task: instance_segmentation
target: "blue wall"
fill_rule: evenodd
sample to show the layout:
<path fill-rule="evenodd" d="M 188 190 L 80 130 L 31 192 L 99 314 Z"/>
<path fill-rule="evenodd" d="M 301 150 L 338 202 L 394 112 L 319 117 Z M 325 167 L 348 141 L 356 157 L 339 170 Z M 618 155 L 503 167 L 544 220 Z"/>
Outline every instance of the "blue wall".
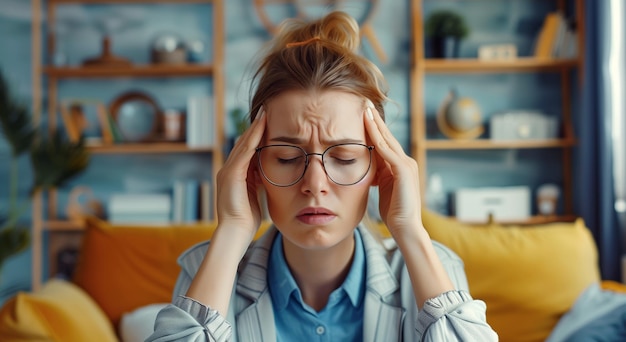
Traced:
<path fill-rule="evenodd" d="M 140 63 L 149 61 L 149 45 L 158 32 L 174 32 L 189 38 L 207 39 L 211 35 L 210 10 L 207 5 L 188 5 L 106 6 L 85 7 L 68 4 L 59 10 L 58 17 L 68 25 L 59 28 L 61 45 L 70 64 L 78 64 L 84 59 L 98 54 L 100 50 L 100 35 L 89 22 L 107 15 L 122 15 L 137 21 L 136 25 L 113 35 L 114 52 Z M 486 121 L 492 113 L 507 109 L 540 109 L 555 115 L 561 115 L 556 99 L 559 95 L 558 77 L 547 75 L 506 74 L 502 75 L 433 75 L 427 77 L 424 91 L 427 113 L 431 118 L 452 85 L 463 95 L 472 97 L 479 103 Z M 533 186 L 549 181 L 559 181 L 559 160 L 553 151 L 516 151 L 429 152 L 429 170 L 441 173 L 447 190 L 460 186 L 529 184 Z M 94 156 L 88 171 L 73 181 L 71 185 L 82 184 L 92 187 L 103 201 L 113 192 L 140 190 L 166 190 L 172 179 L 179 177 L 200 177 L 210 174 L 210 158 L 191 155 L 166 155 Z M 425 12 L 442 7 L 451 7 L 466 16 L 472 32 L 461 48 L 461 55 L 475 58 L 478 45 L 489 43 L 516 43 L 521 55 L 529 55 L 544 14 L 553 8 L 555 3 L 536 0 L 501 2 L 488 1 L 448 2 L 427 1 Z M 390 61 L 383 63 L 376 57 L 369 42 L 365 41 L 363 52 L 381 67 L 391 86 L 390 96 L 393 100 L 387 108 L 389 127 L 404 147 L 409 150 L 409 110 L 410 2 L 406 0 L 381 0 L 372 25 Z M 251 61 L 268 37 L 249 0 L 227 0 L 226 5 L 226 112 L 238 107 L 246 108 Z M 8 75 L 17 96 L 29 103 L 31 95 L 30 2 L 19 0 L 3 0 L 0 5 L 0 66 Z M 136 88 L 145 90 L 157 98 L 161 107 L 183 107 L 188 94 L 204 93 L 213 86 L 207 80 L 199 79 L 173 79 L 86 81 L 66 81 L 60 86 L 59 97 L 77 96 L 97 98 L 109 102 L 122 92 Z M 15 290 L 30 288 L 30 253 L 26 252 L 10 260 L 0 276 L 0 302 Z M 0 211 L 6 207 L 8 170 L 8 151 L 4 142 L 0 139 Z M 21 160 L 20 193 L 25 194 L 30 184 L 28 160 Z M 275 5 L 268 9 L 276 19 L 286 12 L 282 6 Z M 351 1 L 348 10 L 355 15 L 360 15 L 358 1 Z M 60 193 L 60 212 L 67 198 L 67 189 Z M 228 121 L 225 130 L 230 135 L 233 130 Z"/>

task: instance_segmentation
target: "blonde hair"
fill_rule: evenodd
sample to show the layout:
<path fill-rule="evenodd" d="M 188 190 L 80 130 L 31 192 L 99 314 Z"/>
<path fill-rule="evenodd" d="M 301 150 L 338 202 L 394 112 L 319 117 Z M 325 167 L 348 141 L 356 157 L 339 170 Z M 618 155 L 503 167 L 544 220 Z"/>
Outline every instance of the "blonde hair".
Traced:
<path fill-rule="evenodd" d="M 266 56 L 262 60 L 254 76 L 252 84 L 253 93 L 250 108 L 250 118 L 252 122 L 262 104 L 284 92 L 292 90 L 338 90 L 364 97 L 372 101 L 384 120 L 384 110 L 383 105 L 387 98 L 388 87 L 382 73 L 376 65 L 358 53 L 360 38 L 359 26 L 356 20 L 344 12 L 334 11 L 319 19 L 309 22 L 297 18 L 285 20 L 279 27 L 278 33 L 269 46 Z"/>

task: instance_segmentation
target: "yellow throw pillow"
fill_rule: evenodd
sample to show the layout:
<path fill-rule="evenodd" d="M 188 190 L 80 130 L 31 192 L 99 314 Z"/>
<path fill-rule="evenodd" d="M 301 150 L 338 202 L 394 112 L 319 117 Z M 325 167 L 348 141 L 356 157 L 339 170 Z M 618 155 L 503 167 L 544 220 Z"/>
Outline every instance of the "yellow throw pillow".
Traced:
<path fill-rule="evenodd" d="M 600 280 L 597 251 L 593 238 L 581 218 L 571 223 L 564 222 L 531 226 L 502 226 L 497 224 L 477 226 L 463 224 L 453 219 L 441 216 L 423 209 L 423 222 L 432 239 L 441 242 L 457 253 L 464 262 L 469 285 L 472 296 L 487 303 L 487 320 L 503 341 L 545 341 L 559 319 L 573 304 L 586 287 Z"/>
<path fill-rule="evenodd" d="M 92 299 L 82 290 L 78 286 L 63 280 L 54 279 L 47 282 L 40 291 L 32 293 L 20 293 L 6 302 L 0 311 L 0 339 L 4 342 L 45 341 L 62 342 L 82 342 L 86 341 L 105 342 L 118 342 L 117 338 L 112 325 L 104 313 Z"/>

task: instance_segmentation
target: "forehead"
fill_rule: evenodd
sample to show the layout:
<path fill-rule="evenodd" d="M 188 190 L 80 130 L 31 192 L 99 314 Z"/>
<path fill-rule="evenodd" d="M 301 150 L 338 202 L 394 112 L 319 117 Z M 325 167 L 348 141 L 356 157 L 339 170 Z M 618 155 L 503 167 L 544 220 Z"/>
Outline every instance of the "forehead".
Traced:
<path fill-rule="evenodd" d="M 316 136 L 323 140 L 348 139 L 363 140 L 365 133 L 363 121 L 364 98 L 350 93 L 339 91 L 308 91 L 301 90 L 284 92 L 266 103 L 267 124 L 266 135 L 270 140 L 276 137 L 284 137 L 307 139 Z"/>

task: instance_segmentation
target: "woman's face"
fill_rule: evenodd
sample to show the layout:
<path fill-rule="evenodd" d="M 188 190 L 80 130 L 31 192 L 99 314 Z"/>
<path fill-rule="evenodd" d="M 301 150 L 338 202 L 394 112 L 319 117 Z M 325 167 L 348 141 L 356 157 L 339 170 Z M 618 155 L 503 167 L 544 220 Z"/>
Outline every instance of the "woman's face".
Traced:
<path fill-rule="evenodd" d="M 372 152 L 372 164 L 364 178 L 354 185 L 345 186 L 334 183 L 325 173 L 320 155 L 309 155 L 309 164 L 303 177 L 296 184 L 286 187 L 279 187 L 269 183 L 267 179 L 261 176 L 267 195 L 269 213 L 274 223 L 288 241 L 293 244 L 305 249 L 324 249 L 334 246 L 352 236 L 353 230 L 361 220 L 367 207 L 368 191 L 373 181 L 375 174 L 374 152 Z M 343 143 L 356 143 L 368 145 L 363 119 L 365 105 L 363 97 L 339 91 L 288 91 L 265 103 L 267 122 L 263 145 L 273 145 L 278 144 L 298 146 L 308 153 L 322 153 L 330 146 Z M 329 152 L 325 157 L 329 168 L 337 164 L 341 169 L 346 162 L 341 155 L 333 155 Z M 278 168 L 287 168 L 295 160 L 293 156 L 273 156 Z"/>

